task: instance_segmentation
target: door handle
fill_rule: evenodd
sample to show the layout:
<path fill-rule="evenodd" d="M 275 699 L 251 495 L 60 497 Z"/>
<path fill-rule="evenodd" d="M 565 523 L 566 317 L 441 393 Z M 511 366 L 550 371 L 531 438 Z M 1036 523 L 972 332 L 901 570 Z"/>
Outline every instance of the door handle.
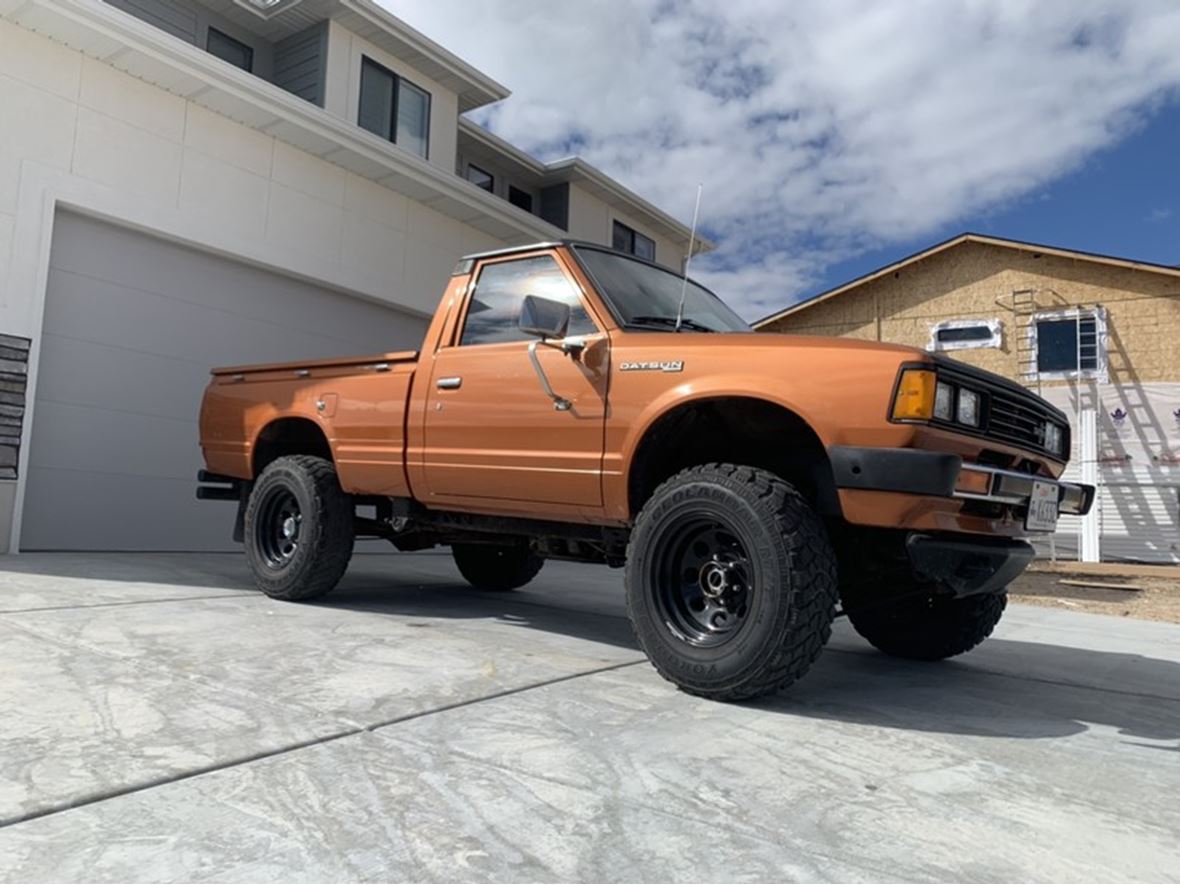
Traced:
<path fill-rule="evenodd" d="M 438 389 L 448 390 L 459 389 L 462 383 L 462 378 L 458 376 L 439 378 L 436 383 Z"/>

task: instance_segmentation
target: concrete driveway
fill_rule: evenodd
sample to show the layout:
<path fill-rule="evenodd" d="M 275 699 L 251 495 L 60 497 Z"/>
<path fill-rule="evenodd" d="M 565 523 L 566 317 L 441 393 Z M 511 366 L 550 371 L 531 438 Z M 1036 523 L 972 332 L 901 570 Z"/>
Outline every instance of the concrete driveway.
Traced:
<path fill-rule="evenodd" d="M 1012 606 L 994 638 L 969 656 L 939 666 L 898 662 L 876 654 L 843 624 L 812 675 L 788 693 L 757 705 L 720 705 L 682 695 L 658 678 L 636 650 L 623 610 L 619 572 L 551 562 L 526 592 L 492 597 L 466 589 L 445 554 L 358 556 L 340 589 L 319 606 L 276 603 L 248 590 L 242 558 L 228 555 L 28 555 L 0 560 L 0 875 L 5 880 L 916 880 L 1159 880 L 1180 879 L 1180 626 Z"/>

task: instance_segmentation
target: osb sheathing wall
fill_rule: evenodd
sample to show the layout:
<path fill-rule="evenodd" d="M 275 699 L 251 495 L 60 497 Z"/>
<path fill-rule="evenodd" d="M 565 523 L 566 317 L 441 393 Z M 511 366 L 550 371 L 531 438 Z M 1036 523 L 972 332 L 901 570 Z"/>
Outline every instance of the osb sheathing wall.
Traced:
<path fill-rule="evenodd" d="M 1016 249 L 966 242 L 782 319 L 759 331 L 849 337 L 928 347 L 933 324 L 946 319 L 996 319 L 1002 323 L 1002 348 L 955 350 L 950 356 L 1022 381 L 1022 358 L 1027 369 L 1028 353 L 1018 353 L 1018 336 L 1026 336 L 1029 317 L 1015 314 L 1013 293 L 1023 290 L 1035 291 L 1037 310 L 1048 311 L 1076 306 L 1106 308 L 1109 379 L 1110 383 L 1180 381 L 1180 275 L 1111 266 L 1087 260 L 1064 258 Z"/>

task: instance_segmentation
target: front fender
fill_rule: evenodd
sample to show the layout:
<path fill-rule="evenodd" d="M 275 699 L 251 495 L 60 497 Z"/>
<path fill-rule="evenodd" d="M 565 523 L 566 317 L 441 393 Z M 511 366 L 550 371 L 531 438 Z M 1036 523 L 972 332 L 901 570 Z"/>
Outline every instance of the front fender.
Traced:
<path fill-rule="evenodd" d="M 629 474 L 633 458 L 642 440 L 660 418 L 677 407 L 713 399 L 738 398 L 763 401 L 782 408 L 795 414 L 813 430 L 826 449 L 832 442 L 824 428 L 829 419 L 820 404 L 802 405 L 797 398 L 767 389 L 765 376 L 734 373 L 687 381 L 666 390 L 646 404 L 631 422 L 622 444 L 622 465 L 624 477 Z"/>

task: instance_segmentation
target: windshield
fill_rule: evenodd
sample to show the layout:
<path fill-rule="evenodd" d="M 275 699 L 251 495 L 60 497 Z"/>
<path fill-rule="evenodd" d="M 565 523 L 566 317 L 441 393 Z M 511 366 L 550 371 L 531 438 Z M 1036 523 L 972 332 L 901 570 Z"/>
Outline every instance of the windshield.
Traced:
<path fill-rule="evenodd" d="M 683 278 L 671 272 L 617 253 L 586 247 L 576 247 L 576 251 L 603 296 L 610 304 L 619 320 L 626 328 L 674 329 L 681 295 Z M 685 292 L 682 331 L 725 332 L 750 332 L 749 325 L 712 293 L 689 279 Z"/>

